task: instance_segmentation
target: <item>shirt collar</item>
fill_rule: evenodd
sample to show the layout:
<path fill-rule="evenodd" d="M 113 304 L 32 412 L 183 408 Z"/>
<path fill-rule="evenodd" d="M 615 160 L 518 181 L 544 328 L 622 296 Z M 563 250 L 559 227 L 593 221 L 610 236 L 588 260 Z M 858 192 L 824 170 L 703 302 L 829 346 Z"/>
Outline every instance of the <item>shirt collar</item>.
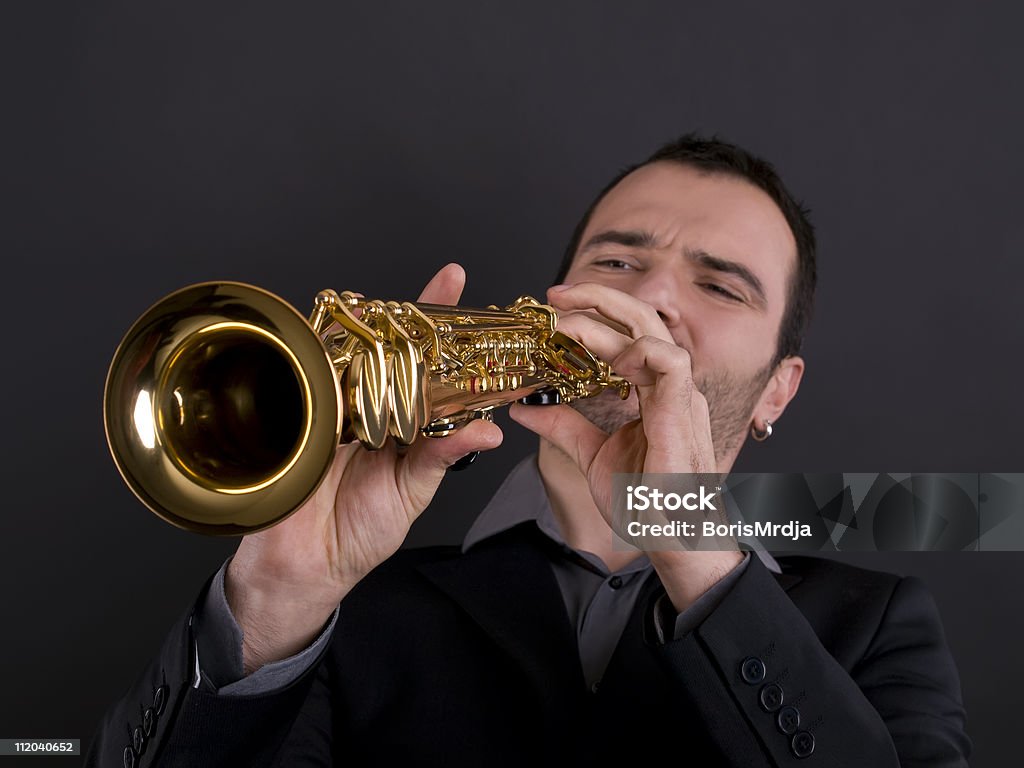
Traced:
<path fill-rule="evenodd" d="M 538 467 L 536 454 L 531 454 L 518 463 L 509 474 L 468 531 L 463 541 L 462 549 L 464 553 L 477 544 L 525 522 L 534 521 L 543 533 L 560 545 L 567 546 L 551 508 Z M 782 570 L 772 555 L 755 543 L 745 542 L 771 572 L 778 574 Z M 633 565 L 643 567 L 648 563 L 646 556 L 635 561 Z M 582 555 L 591 553 L 576 553 Z"/>
<path fill-rule="evenodd" d="M 531 454 L 519 462 L 508 475 L 466 534 L 462 546 L 463 553 L 482 541 L 504 532 L 521 523 L 534 521 L 543 532 L 558 543 L 565 544 L 551 508 L 539 471 L 536 454 Z"/>

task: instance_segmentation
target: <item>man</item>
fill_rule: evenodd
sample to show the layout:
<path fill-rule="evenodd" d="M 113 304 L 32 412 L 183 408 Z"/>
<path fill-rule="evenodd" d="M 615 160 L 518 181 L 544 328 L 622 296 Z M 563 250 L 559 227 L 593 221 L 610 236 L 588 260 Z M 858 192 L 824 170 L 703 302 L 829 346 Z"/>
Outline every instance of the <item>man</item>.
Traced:
<path fill-rule="evenodd" d="M 570 406 L 512 406 L 512 418 L 541 436 L 539 454 L 518 466 L 474 525 L 461 547 L 395 552 L 450 466 L 471 451 L 495 448 L 502 438 L 498 426 L 477 420 L 449 438 L 371 452 L 345 445 L 317 494 L 286 522 L 243 539 L 237 552 L 167 639 L 159 657 L 104 722 L 87 762 L 97 765 L 386 765 L 404 758 L 428 765 L 485 765 L 627 757 L 643 761 L 664 753 L 686 765 L 960 766 L 969 752 L 958 680 L 934 606 L 919 582 L 809 558 L 773 558 L 734 551 L 642 553 L 612 546 L 611 475 L 617 472 L 729 472 L 748 432 L 765 439 L 799 388 L 805 364 L 797 354 L 815 283 L 814 235 L 802 211 L 767 164 L 732 145 L 686 135 L 620 176 L 600 195 L 574 233 L 560 279 L 547 298 L 561 313 L 560 327 L 581 340 L 636 386 L 628 401 L 602 396 Z M 420 300 L 457 304 L 465 278 L 461 268 L 449 264 L 425 288 Z"/>

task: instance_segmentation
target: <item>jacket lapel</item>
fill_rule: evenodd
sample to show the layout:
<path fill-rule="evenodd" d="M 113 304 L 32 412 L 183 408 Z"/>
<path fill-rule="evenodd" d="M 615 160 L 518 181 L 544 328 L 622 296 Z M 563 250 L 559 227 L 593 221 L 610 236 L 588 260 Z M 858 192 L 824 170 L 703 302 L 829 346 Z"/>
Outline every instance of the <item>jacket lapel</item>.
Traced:
<path fill-rule="evenodd" d="M 513 658 L 528 677 L 540 698 L 545 720 L 555 723 L 566 715 L 566 695 L 582 692 L 584 685 L 575 639 L 555 576 L 540 543 L 530 537 L 543 535 L 531 522 L 480 542 L 459 558 L 420 565 L 420 572 L 466 611 L 494 643 Z"/>
<path fill-rule="evenodd" d="M 578 706 L 585 687 L 579 660 L 574 628 L 570 624 L 558 584 L 546 555 L 543 534 L 531 523 L 525 523 L 478 543 L 460 557 L 423 564 L 418 569 L 426 578 L 458 604 L 496 645 L 517 662 L 539 697 L 544 721 L 551 723 L 564 723 Z M 655 575 L 651 573 L 635 605 L 623 635 L 637 635 L 622 638 L 605 675 L 605 682 L 619 689 L 623 653 L 632 660 L 631 678 L 647 678 L 642 672 L 654 672 L 654 668 L 636 669 L 637 659 L 644 659 L 647 665 L 655 664 L 646 654 L 629 654 L 640 646 L 651 642 L 645 609 L 662 588 Z M 786 572 L 772 575 L 783 589 L 788 590 L 802 579 Z M 760 562 L 751 562 L 750 567 L 764 567 Z"/>
<path fill-rule="evenodd" d="M 777 574 L 772 574 L 779 585 L 783 590 L 788 592 L 795 585 L 802 581 L 802 577 L 791 573 L 784 572 Z"/>

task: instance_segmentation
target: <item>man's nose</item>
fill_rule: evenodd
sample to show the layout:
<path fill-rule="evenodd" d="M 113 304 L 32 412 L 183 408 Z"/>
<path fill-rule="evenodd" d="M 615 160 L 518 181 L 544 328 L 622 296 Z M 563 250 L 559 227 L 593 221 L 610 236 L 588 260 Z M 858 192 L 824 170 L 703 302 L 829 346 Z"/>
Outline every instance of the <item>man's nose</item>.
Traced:
<path fill-rule="evenodd" d="M 632 295 L 653 307 L 667 327 L 672 328 L 680 323 L 682 316 L 682 308 L 681 303 L 683 298 L 677 276 L 673 275 L 670 270 L 657 268 L 647 271 L 635 285 Z"/>

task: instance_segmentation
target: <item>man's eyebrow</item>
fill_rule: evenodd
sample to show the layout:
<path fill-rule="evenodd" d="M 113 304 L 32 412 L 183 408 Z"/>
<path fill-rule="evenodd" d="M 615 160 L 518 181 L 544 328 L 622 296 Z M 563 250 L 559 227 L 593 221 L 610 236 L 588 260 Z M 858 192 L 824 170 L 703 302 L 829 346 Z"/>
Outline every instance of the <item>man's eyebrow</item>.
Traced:
<path fill-rule="evenodd" d="M 714 271 L 734 275 L 746 284 L 755 295 L 761 305 L 767 305 L 766 294 L 762 282 L 752 271 L 742 264 L 715 256 L 701 249 L 687 249 L 684 253 L 685 257 L 691 261 Z"/>
<path fill-rule="evenodd" d="M 639 230 L 606 230 L 596 234 L 587 240 L 580 252 L 582 252 L 602 244 L 613 244 L 628 247 L 637 247 L 650 248 L 656 246 L 656 239 L 651 232 Z"/>

